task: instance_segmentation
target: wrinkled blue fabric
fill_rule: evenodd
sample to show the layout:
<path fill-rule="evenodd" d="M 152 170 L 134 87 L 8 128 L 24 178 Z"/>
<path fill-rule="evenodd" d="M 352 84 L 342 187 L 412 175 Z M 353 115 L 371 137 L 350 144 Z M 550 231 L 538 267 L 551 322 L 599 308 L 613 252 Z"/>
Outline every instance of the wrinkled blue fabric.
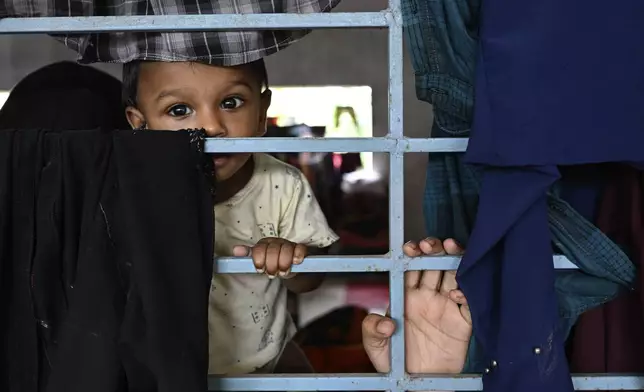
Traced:
<path fill-rule="evenodd" d="M 469 137 L 474 103 L 474 80 L 478 40 L 480 0 L 403 0 L 403 16 L 406 38 L 416 75 L 417 98 L 433 104 L 434 120 L 431 131 L 432 137 Z M 557 271 L 554 277 L 558 317 L 557 330 L 561 341 L 566 337 L 580 314 L 617 296 L 621 289 L 631 288 L 635 277 L 635 269 L 626 254 L 589 222 L 591 214 L 587 212 L 582 216 L 559 196 L 576 202 L 575 207 L 585 210 L 591 209 L 594 202 L 592 190 L 582 189 L 575 181 L 559 183 L 552 187 L 558 175 L 552 171 L 550 184 L 543 186 L 552 192 L 539 202 L 546 206 L 549 237 L 559 250 L 579 267 L 581 271 Z M 478 210 L 482 169 L 465 164 L 462 153 L 429 153 L 424 203 L 426 227 L 429 235 L 441 238 L 454 238 L 468 248 L 472 246 L 469 242 Z M 490 359 L 483 351 L 477 338 L 473 336 L 464 372 L 480 372 L 489 367 Z M 526 250 L 538 245 L 529 241 Z M 480 218 L 482 231 L 485 227 L 485 221 Z M 483 309 L 472 309 L 478 313 L 484 313 Z M 499 202 L 499 208 L 506 206 Z"/>
<path fill-rule="evenodd" d="M 466 253 L 459 268 L 456 279 L 471 305 L 474 333 L 488 360 L 499 364 L 483 377 L 484 389 L 490 392 L 567 392 L 573 390 L 563 346 L 567 331 L 561 328 L 551 249 L 552 229 L 548 194 L 560 177 L 558 166 L 611 162 L 644 162 L 644 112 L 640 108 L 644 98 L 644 50 L 640 38 L 644 36 L 644 1 L 625 0 L 609 8 L 604 1 L 587 0 L 582 3 L 556 0 L 486 0 L 482 4 L 475 78 L 475 111 L 466 161 L 479 167 L 482 173 L 477 215 Z M 619 278 L 621 271 L 605 268 L 595 272 Z M 585 249 L 594 256 L 605 247 Z M 624 253 L 613 244 L 614 255 Z M 598 49 L 597 42 L 611 43 Z M 586 241 L 584 246 L 592 246 L 593 241 Z"/>

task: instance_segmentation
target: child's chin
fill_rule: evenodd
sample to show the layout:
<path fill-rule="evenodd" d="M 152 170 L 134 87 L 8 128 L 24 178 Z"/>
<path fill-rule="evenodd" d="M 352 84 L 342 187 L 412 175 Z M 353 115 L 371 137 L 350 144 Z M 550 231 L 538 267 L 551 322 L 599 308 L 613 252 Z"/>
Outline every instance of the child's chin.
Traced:
<path fill-rule="evenodd" d="M 232 173 L 228 170 L 220 168 L 215 168 L 215 176 L 218 182 L 219 181 L 225 181 L 231 178 L 234 174 L 235 173 Z"/>

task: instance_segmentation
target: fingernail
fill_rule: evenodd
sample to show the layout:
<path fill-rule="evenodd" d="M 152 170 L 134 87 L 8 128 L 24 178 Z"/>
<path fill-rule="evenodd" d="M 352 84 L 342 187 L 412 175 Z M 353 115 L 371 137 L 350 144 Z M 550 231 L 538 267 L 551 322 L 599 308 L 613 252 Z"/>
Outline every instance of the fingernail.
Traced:
<path fill-rule="evenodd" d="M 413 248 L 411 249 L 417 249 L 417 245 L 411 240 L 407 241 L 403 246 L 403 247 L 405 246 L 409 246 Z"/>
<path fill-rule="evenodd" d="M 267 277 L 271 280 L 275 278 L 277 276 L 273 275 L 267 274 Z"/>
<path fill-rule="evenodd" d="M 279 271 L 279 275 L 280 277 L 284 277 L 288 275 L 290 273 L 290 269 L 287 271 Z"/>
<path fill-rule="evenodd" d="M 389 332 L 390 326 L 391 325 L 389 321 L 381 321 L 376 327 L 377 332 L 382 333 L 380 334 L 385 334 Z"/>
<path fill-rule="evenodd" d="M 436 244 L 436 240 L 430 237 L 428 237 L 424 240 L 432 246 L 434 246 Z"/>
<path fill-rule="evenodd" d="M 262 269 L 256 268 L 257 273 L 264 273 L 265 271 L 265 270 L 263 267 Z"/>

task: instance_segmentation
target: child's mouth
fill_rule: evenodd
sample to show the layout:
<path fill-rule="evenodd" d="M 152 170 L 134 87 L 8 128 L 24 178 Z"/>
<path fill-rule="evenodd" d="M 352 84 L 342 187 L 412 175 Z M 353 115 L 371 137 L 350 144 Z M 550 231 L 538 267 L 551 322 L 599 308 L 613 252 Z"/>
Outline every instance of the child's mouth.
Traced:
<path fill-rule="evenodd" d="M 227 153 L 217 153 L 212 155 L 212 157 L 215 167 L 219 167 L 225 165 L 228 160 L 232 155 L 233 154 Z"/>

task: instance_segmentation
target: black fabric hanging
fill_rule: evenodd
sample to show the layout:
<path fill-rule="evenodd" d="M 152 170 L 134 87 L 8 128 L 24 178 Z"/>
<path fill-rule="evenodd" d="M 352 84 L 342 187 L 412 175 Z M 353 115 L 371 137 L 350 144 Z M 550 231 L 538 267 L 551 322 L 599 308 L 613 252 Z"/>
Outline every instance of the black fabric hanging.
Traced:
<path fill-rule="evenodd" d="M 208 348 L 207 308 L 212 269 L 213 237 L 212 161 L 203 152 L 203 132 L 73 131 L 8 130 L 0 132 L 0 303 L 6 322 L 1 323 L 0 390 L 8 392 L 81 392 L 169 391 L 204 392 L 207 388 Z"/>

